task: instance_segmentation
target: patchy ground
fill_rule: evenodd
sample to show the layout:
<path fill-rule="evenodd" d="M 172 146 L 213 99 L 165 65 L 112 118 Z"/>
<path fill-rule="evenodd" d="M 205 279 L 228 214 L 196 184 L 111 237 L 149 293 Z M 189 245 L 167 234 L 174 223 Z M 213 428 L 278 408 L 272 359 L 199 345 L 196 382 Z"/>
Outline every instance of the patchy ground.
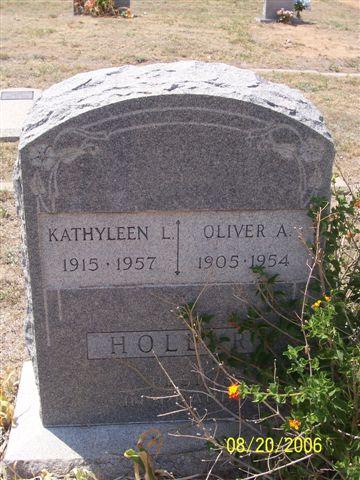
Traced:
<path fill-rule="evenodd" d="M 221 61 L 244 67 L 309 69 L 324 71 L 355 72 L 358 64 L 357 20 L 359 15 L 358 0 L 313 0 L 313 11 L 304 13 L 304 19 L 310 23 L 297 26 L 257 23 L 254 19 L 261 14 L 263 0 L 132 0 L 132 10 L 139 16 L 131 20 L 108 18 L 95 18 L 72 15 L 72 0 L 2 0 L 0 5 L 2 46 L 1 54 L 1 87 L 31 87 L 42 88 L 82 71 L 124 64 L 195 58 L 208 61 Z M 352 184 L 360 184 L 358 113 L 359 78 L 334 78 L 305 74 L 267 73 L 261 76 L 299 88 L 322 112 L 336 143 L 338 165 Z M 12 193 L 0 191 L 0 369 L 8 366 L 19 367 L 26 355 L 23 340 L 22 325 L 25 312 L 23 281 L 19 255 L 20 241 L 19 226 Z M 18 143 L 2 143 L 0 147 L 0 181 L 10 182 Z"/>
<path fill-rule="evenodd" d="M 20 234 L 19 221 L 17 217 L 13 197 L 11 193 L 2 191 L 0 194 L 0 337 L 1 341 L 0 346 L 0 374 L 3 369 L 10 368 L 20 368 L 23 361 L 27 356 L 24 346 L 23 323 L 25 312 L 25 298 L 20 253 Z"/>
<path fill-rule="evenodd" d="M 357 41 L 359 6 L 358 0 L 313 0 L 312 11 L 302 14 L 306 23 L 296 26 L 258 23 L 255 18 L 261 16 L 263 0 L 132 0 L 132 11 L 139 16 L 133 19 L 113 18 L 98 18 L 72 15 L 72 0 L 1 0 L 2 25 L 1 80 L 2 86 L 42 88 L 82 71 L 125 64 L 186 59 L 192 58 L 208 61 L 221 61 L 245 67 L 263 67 L 309 69 L 346 72 L 355 71 L 359 64 L 359 46 Z"/>

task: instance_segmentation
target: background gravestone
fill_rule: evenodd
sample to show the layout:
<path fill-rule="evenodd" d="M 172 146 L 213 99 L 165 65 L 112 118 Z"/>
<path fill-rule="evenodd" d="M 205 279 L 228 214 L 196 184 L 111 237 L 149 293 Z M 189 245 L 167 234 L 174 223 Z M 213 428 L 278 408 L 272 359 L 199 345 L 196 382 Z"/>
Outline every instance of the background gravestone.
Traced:
<path fill-rule="evenodd" d="M 0 90 L 0 141 L 16 141 L 19 139 L 25 119 L 33 104 L 40 95 L 42 91 L 29 88 L 11 88 L 11 89 Z"/>
<path fill-rule="evenodd" d="M 264 0 L 263 15 L 262 21 L 263 20 L 277 20 L 277 11 L 283 8 L 286 10 L 292 11 L 294 10 L 294 6 L 295 0 Z"/>
<path fill-rule="evenodd" d="M 174 408 L 171 404 L 152 401 L 145 396 L 169 394 L 169 386 L 154 356 L 154 351 L 180 387 L 193 387 L 198 380 L 192 371 L 194 352 L 185 327 L 173 312 L 177 305 L 194 300 L 207 284 L 198 304 L 201 311 L 216 314 L 215 328 L 226 332 L 243 352 L 252 347 L 245 338 L 240 338 L 225 325 L 229 314 L 242 308 L 234 296 L 238 284 L 252 294 L 255 279 L 250 267 L 260 265 L 279 275 L 293 293 L 307 279 L 307 253 L 298 237 L 312 238 L 307 209 L 312 195 L 329 197 L 333 146 L 320 114 L 298 91 L 264 81 L 251 72 L 220 64 L 183 62 L 140 67 L 127 66 L 80 74 L 46 90 L 32 112 L 22 136 L 15 183 L 25 228 L 29 311 L 27 322 L 27 341 L 33 357 L 39 391 L 43 424 L 62 439 L 62 444 L 80 445 L 84 439 L 76 428 L 63 430 L 60 425 L 120 424 L 130 422 L 157 422 L 158 415 Z M 113 450 L 134 445 L 137 428 L 119 426 L 110 436 L 95 426 L 86 434 L 98 439 L 104 434 Z M 7 462 L 20 460 L 14 441 L 9 443 Z M 38 443 L 50 450 L 47 428 L 38 434 Z M 174 447 L 177 455 L 190 446 Z M 86 458 L 87 448 L 80 449 L 82 458 Z M 196 474 L 200 466 L 187 466 Z M 20 423 L 12 435 L 19 435 Z"/>
<path fill-rule="evenodd" d="M 130 8 L 130 5 L 131 1 L 129 0 L 114 0 L 114 3 L 115 7 L 120 8 L 118 9 L 125 8 Z"/>

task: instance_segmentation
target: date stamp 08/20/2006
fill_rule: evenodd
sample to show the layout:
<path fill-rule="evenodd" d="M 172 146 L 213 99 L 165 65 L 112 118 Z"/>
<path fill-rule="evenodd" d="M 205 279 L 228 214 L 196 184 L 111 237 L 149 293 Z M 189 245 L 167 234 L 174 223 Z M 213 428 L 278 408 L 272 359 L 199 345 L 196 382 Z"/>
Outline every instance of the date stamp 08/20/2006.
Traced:
<path fill-rule="evenodd" d="M 323 446 L 319 437 L 314 438 L 298 436 L 294 437 L 286 436 L 275 439 L 271 437 L 257 437 L 253 436 L 248 439 L 240 436 L 238 437 L 228 437 L 226 440 L 226 449 L 231 454 L 268 454 L 284 452 L 285 453 L 303 453 L 307 454 L 314 453 L 321 453 Z"/>

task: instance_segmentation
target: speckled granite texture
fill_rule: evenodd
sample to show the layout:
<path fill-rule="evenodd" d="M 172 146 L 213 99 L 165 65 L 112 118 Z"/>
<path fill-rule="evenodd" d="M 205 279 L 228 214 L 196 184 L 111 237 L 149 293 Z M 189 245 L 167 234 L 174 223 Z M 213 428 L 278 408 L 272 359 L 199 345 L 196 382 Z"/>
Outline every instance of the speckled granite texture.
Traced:
<path fill-rule="evenodd" d="M 40 392 L 42 419 L 47 426 L 103 424 L 156 421 L 158 415 L 172 408 L 171 402 L 155 402 L 145 397 L 172 391 L 154 358 L 124 358 L 121 343 L 129 331 L 133 342 L 139 332 L 146 336 L 136 341 L 158 344 L 167 339 L 156 331 L 174 332 L 185 327 L 173 313 L 177 305 L 194 300 L 207 282 L 194 284 L 187 277 L 181 285 L 181 263 L 176 284 L 170 280 L 157 284 L 149 268 L 135 285 L 120 286 L 103 280 L 95 289 L 81 286 L 63 288 L 55 282 L 64 272 L 61 268 L 73 255 L 70 241 L 64 257 L 54 255 L 52 283 L 45 277 L 43 240 L 39 233 L 45 219 L 59 214 L 76 216 L 80 228 L 84 214 L 118 214 L 122 223 L 125 214 L 154 213 L 159 229 L 170 221 L 167 212 L 196 212 L 194 225 L 201 225 L 201 212 L 220 212 L 214 224 L 221 224 L 221 211 L 242 212 L 269 211 L 281 226 L 283 210 L 300 212 L 305 223 L 307 208 L 312 195 L 329 197 L 331 171 L 334 152 L 331 138 L 317 109 L 297 91 L 262 80 L 252 72 L 225 65 L 196 62 L 136 66 L 127 66 L 80 74 L 44 91 L 28 118 L 20 142 L 19 160 L 15 170 L 15 185 L 24 226 L 24 257 L 29 306 L 26 328 L 28 345 L 33 358 Z M 243 311 L 244 307 L 233 295 L 242 277 L 229 280 L 224 272 L 223 280 L 213 281 L 199 301 L 199 310 L 216 315 L 215 325 L 222 327 L 233 310 Z M 193 372 L 193 356 L 168 356 L 162 359 L 165 367 L 184 388 L 196 386 L 197 379 Z M 245 239 L 240 241 L 236 252 L 224 241 L 218 254 L 230 257 L 246 250 L 249 255 L 291 255 L 301 246 L 277 247 L 279 251 L 263 251 L 262 235 L 251 253 Z M 99 334 L 117 344 L 117 351 L 106 358 L 89 357 L 89 339 Z M 133 254 L 135 258 L 154 254 L 137 243 L 119 245 L 119 256 Z M 80 259 L 88 262 L 93 255 L 85 242 Z M 287 278 L 290 293 L 298 289 L 297 278 Z M 192 251 L 180 238 L 181 255 Z M 255 287 L 245 282 L 242 286 L 252 296 Z M 208 255 L 208 240 L 203 239 L 203 256 Z M 114 259 L 105 259 L 100 268 L 108 268 Z M 157 256 L 169 250 L 158 248 Z M 217 408 L 209 405 L 210 412 Z"/>
<path fill-rule="evenodd" d="M 212 95 L 252 103 L 293 118 L 330 139 L 330 137 L 320 113 L 301 93 L 282 84 L 276 84 L 262 79 L 252 71 L 239 69 L 225 64 L 207 63 L 192 61 L 184 61 L 173 63 L 163 63 L 140 66 L 127 65 L 122 67 L 103 69 L 79 74 L 47 89 L 36 103 L 27 121 L 27 125 L 21 139 L 20 149 L 50 129 L 88 111 L 126 100 L 163 95 Z"/>

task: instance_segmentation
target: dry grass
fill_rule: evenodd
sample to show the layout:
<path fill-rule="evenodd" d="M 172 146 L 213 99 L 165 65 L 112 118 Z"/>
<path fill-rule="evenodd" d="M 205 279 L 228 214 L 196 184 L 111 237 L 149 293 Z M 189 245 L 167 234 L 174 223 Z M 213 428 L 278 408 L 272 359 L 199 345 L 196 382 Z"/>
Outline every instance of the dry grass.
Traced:
<path fill-rule="evenodd" d="M 18 385 L 17 379 L 18 373 L 16 370 L 8 370 L 0 373 L 0 459 L 1 459 L 6 447 L 10 431 L 10 429 L 14 419 L 14 406 Z"/>
<path fill-rule="evenodd" d="M 0 349 L 0 375 L 7 367 L 18 368 L 26 357 L 23 336 L 23 322 L 25 314 L 25 300 L 23 286 L 23 277 L 20 253 L 20 235 L 19 220 L 17 216 L 13 194 L 6 191 L 0 191 L 0 336 L 1 340 Z M 17 142 L 15 143 L 0 143 L 0 181 L 11 182 L 12 172 L 17 153 Z"/>
<path fill-rule="evenodd" d="M 11 181 L 12 174 L 15 158 L 16 160 L 18 146 L 18 142 L 0 142 L 0 160 L 1 158 L 0 167 L 0 182 L 4 181 L 8 182 Z"/>
<path fill-rule="evenodd" d="M 25 312 L 25 302 L 23 274 L 21 265 L 20 250 L 20 233 L 19 222 L 16 212 L 13 196 L 11 193 L 2 191 L 0 194 L 0 313 L 0 336 L 1 340 L 0 349 L 0 373 L 7 368 L 18 368 L 27 356 L 24 346 L 23 323 Z"/>
<path fill-rule="evenodd" d="M 304 13 L 304 19 L 312 23 L 296 26 L 257 23 L 254 18 L 261 15 L 263 0 L 132 0 L 132 10 L 139 16 L 133 19 L 111 18 L 96 18 L 72 15 L 72 0 L 1 0 L 2 29 L 2 86 L 44 87 L 82 71 L 124 64 L 176 60 L 194 58 L 207 61 L 221 61 L 247 67 L 301 68 L 336 71 L 353 71 L 358 67 L 359 51 L 356 40 L 359 5 L 357 0 L 313 0 L 313 11 Z"/>

